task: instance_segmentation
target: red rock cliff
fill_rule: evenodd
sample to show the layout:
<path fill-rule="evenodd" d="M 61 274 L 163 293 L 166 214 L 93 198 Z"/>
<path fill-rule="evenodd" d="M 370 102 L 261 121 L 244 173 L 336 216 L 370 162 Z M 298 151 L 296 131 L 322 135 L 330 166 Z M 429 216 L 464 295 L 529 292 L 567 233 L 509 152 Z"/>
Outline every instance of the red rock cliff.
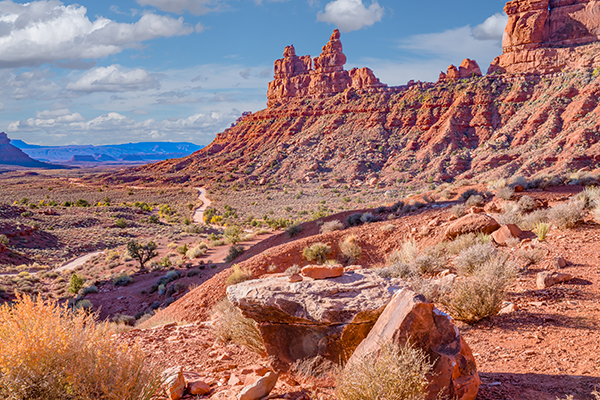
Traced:
<path fill-rule="evenodd" d="M 505 11 L 509 17 L 503 40 L 504 54 L 495 59 L 487 73 L 499 72 L 535 74 L 546 74 L 560 71 L 566 68 L 578 69 L 600 65 L 600 59 L 596 42 L 600 39 L 600 1 L 596 0 L 514 0 L 506 4 Z"/>
<path fill-rule="evenodd" d="M 268 94 L 268 106 L 272 107 L 294 98 L 320 98 L 335 95 L 349 89 L 361 90 L 385 87 L 369 68 L 354 69 L 350 71 L 345 71 L 344 66 L 346 59 L 340 38 L 340 32 L 336 29 L 333 33 L 328 43 L 323 47 L 321 55 L 311 60 L 310 56 L 297 57 L 293 46 L 286 47 L 283 59 L 275 60 L 274 71 L 274 80 L 269 83 Z"/>

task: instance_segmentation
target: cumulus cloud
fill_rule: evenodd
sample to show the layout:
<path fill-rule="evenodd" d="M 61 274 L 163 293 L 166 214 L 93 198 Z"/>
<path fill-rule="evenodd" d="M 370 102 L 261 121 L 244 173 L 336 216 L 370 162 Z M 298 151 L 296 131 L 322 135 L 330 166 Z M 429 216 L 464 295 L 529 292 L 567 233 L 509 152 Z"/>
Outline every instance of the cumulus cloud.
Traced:
<path fill-rule="evenodd" d="M 157 88 L 159 87 L 159 81 L 145 70 L 141 69 L 136 69 L 129 71 L 121 71 L 119 64 L 106 67 L 101 67 L 90 71 L 76 81 L 67 84 L 66 89 L 79 92 L 119 92 L 142 91 Z"/>
<path fill-rule="evenodd" d="M 364 5 L 362 0 L 336 0 L 327 4 L 325 8 L 325 12 L 320 11 L 317 15 L 317 20 L 319 21 L 333 24 L 343 32 L 348 32 L 360 29 L 364 27 L 371 26 L 377 22 L 381 21 L 384 14 L 384 9 L 375 0 L 368 8 Z"/>
<path fill-rule="evenodd" d="M 504 13 L 497 13 L 492 16 L 488 18 L 481 24 L 472 29 L 472 33 L 475 39 L 480 40 L 501 40 L 506 26 L 508 22 L 508 16 Z"/>
<path fill-rule="evenodd" d="M 101 17 L 92 22 L 88 17 L 86 8 L 78 5 L 65 6 L 59 0 L 43 0 L 20 4 L 7 0 L 0 3 L 0 67 L 8 68 L 12 67 L 33 66 L 64 60 L 97 59 L 121 52 L 123 49 L 138 47 L 142 42 L 162 37 L 170 37 L 190 34 L 194 32 L 194 27 L 185 24 L 182 18 L 177 19 L 167 16 L 161 16 L 149 13 L 144 15 L 134 24 L 120 23 Z"/>

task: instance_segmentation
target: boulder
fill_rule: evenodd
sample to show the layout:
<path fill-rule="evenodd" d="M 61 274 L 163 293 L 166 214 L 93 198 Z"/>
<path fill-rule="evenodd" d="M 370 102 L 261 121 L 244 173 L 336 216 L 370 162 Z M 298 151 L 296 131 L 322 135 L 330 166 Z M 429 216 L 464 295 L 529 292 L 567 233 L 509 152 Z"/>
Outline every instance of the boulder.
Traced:
<path fill-rule="evenodd" d="M 568 263 L 567 262 L 565 258 L 561 256 L 554 258 L 554 265 L 556 269 L 561 269 L 566 267 Z"/>
<path fill-rule="evenodd" d="M 484 214 L 469 214 L 453 222 L 447 229 L 445 234 L 447 238 L 452 239 L 463 234 L 474 233 L 479 233 L 490 234 L 500 228 L 500 226 L 494 218 Z"/>
<path fill-rule="evenodd" d="M 425 352 L 433 364 L 433 370 L 430 377 L 427 400 L 436 399 L 440 396 L 461 400 L 475 400 L 481 383 L 477 370 L 476 363 L 470 348 L 461 336 L 449 317 L 435 308 L 432 303 L 427 303 L 424 297 L 406 289 L 401 289 L 394 296 L 367 337 L 358 347 L 348 362 L 352 364 L 367 355 L 376 355 L 381 349 L 381 344 L 390 343 L 403 346 L 410 340 L 411 344 Z"/>
<path fill-rule="evenodd" d="M 165 389 L 169 400 L 179 400 L 184 396 L 186 389 L 187 384 L 183 374 L 183 367 L 177 366 L 168 369 L 164 371 L 162 375 L 165 380 Z"/>
<path fill-rule="evenodd" d="M 339 277 L 323 280 L 306 280 L 290 284 L 287 277 L 273 277 L 245 282 L 228 287 L 227 294 L 230 301 L 241 310 L 245 317 L 254 319 L 257 323 L 268 354 L 274 360 L 273 366 L 279 370 L 286 371 L 295 361 L 320 356 L 337 363 L 346 360 L 358 345 L 367 335 L 396 291 L 406 286 L 403 280 L 383 278 L 374 270 L 354 270 Z"/>
<path fill-rule="evenodd" d="M 312 278 L 316 280 L 322 279 L 333 278 L 339 277 L 343 275 L 344 271 L 344 267 L 341 265 L 310 265 L 302 268 L 301 272 L 303 276 Z"/>
<path fill-rule="evenodd" d="M 269 372 L 263 377 L 253 384 L 245 387 L 238 396 L 238 400 L 258 400 L 264 397 L 268 396 L 275 386 L 277 382 L 278 378 L 278 374 L 273 371 Z"/>
<path fill-rule="evenodd" d="M 538 289 L 545 289 L 558 284 L 569 281 L 573 278 L 571 275 L 562 273 L 546 271 L 538 273 L 536 282 Z"/>
<path fill-rule="evenodd" d="M 210 394 L 211 390 L 211 387 L 206 382 L 202 381 L 192 381 L 194 382 L 189 382 L 187 390 L 189 394 L 195 395 L 199 395 L 201 396 Z"/>
<path fill-rule="evenodd" d="M 517 225 L 513 224 L 508 224 L 503 226 L 499 229 L 492 233 L 492 238 L 497 244 L 501 246 L 505 246 L 507 241 L 512 238 L 518 238 L 522 233 L 521 229 Z"/>

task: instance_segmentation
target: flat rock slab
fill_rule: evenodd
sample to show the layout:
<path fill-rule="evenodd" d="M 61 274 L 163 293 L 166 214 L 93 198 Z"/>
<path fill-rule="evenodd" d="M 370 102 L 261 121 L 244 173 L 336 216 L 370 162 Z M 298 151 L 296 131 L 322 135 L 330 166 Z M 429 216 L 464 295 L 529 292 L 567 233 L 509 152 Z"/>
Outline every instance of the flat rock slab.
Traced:
<path fill-rule="evenodd" d="M 350 357 L 355 348 L 366 337 L 379 316 L 397 291 L 407 285 L 402 280 L 383 278 L 373 270 L 359 270 L 346 273 L 342 276 L 323 280 L 305 280 L 298 282 L 289 282 L 288 277 L 275 277 L 244 282 L 227 288 L 227 296 L 232 303 L 242 310 L 244 315 L 257 321 L 268 353 L 280 362 L 273 365 L 283 371 L 296 360 L 320 356 L 337 363 Z"/>
<path fill-rule="evenodd" d="M 479 233 L 490 234 L 500 228 L 500 226 L 497 221 L 493 218 L 484 214 L 469 214 L 453 222 L 447 229 L 445 234 L 447 238 L 452 239 L 464 234 L 473 233 Z"/>

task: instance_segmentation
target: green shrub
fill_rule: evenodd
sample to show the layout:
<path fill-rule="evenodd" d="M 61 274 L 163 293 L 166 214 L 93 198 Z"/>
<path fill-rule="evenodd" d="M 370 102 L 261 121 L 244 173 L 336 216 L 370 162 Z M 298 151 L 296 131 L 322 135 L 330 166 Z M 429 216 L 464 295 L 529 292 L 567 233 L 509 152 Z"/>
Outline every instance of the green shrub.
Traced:
<path fill-rule="evenodd" d="M 432 369 L 432 365 L 427 356 L 423 351 L 408 344 L 401 346 L 387 342 L 380 344 L 380 350 L 375 353 L 368 354 L 355 361 L 346 365 L 339 375 L 336 385 L 336 393 L 341 400 L 370 400 L 379 399 L 410 400 L 420 400 L 426 397 L 426 390 L 429 384 L 428 377 Z"/>
<path fill-rule="evenodd" d="M 113 278 L 113 285 L 116 286 L 126 286 L 132 283 L 133 283 L 134 279 L 130 276 L 126 274 L 122 274 Z"/>
<path fill-rule="evenodd" d="M 86 296 L 87 294 L 98 293 L 99 291 L 97 287 L 98 286 L 92 285 L 87 287 L 86 287 L 81 290 L 81 294 L 82 296 Z"/>
<path fill-rule="evenodd" d="M 302 233 L 302 227 L 297 224 L 291 224 L 293 225 L 289 225 L 286 229 L 286 232 L 290 238 L 292 238 L 299 234 L 301 231 Z"/>
<path fill-rule="evenodd" d="M 76 207 L 89 207 L 90 205 L 88 201 L 83 199 L 78 199 L 73 205 Z"/>
<path fill-rule="evenodd" d="M 266 351 L 262 337 L 255 321 L 244 317 L 239 309 L 232 304 L 226 297 L 218 303 L 213 310 L 214 322 L 213 327 L 213 331 L 216 337 L 226 343 L 231 342 L 244 346 L 255 353 L 262 354 Z"/>
<path fill-rule="evenodd" d="M 68 289 L 68 291 L 75 294 L 79 292 L 79 291 L 83 286 L 83 279 L 80 277 L 75 273 L 73 273 L 71 277 L 70 282 Z"/>
<path fill-rule="evenodd" d="M 61 306 L 55 301 L 45 301 L 40 298 L 21 297 L 12 305 L 0 305 L 0 398 L 15 400 L 98 400 L 120 400 L 124 399 L 149 400 L 159 396 L 163 382 L 157 370 L 146 363 L 146 356 L 139 347 L 126 345 L 114 339 L 107 323 L 96 324 L 94 315 L 81 309 L 73 311 L 65 304 Z"/>
<path fill-rule="evenodd" d="M 227 242 L 234 245 L 240 242 L 241 240 L 242 229 L 238 226 L 235 225 L 231 226 L 225 227 L 224 236 Z"/>
<path fill-rule="evenodd" d="M 128 227 L 128 223 L 124 218 L 120 218 L 116 220 L 115 225 L 117 227 L 123 229 Z"/>
<path fill-rule="evenodd" d="M 157 246 L 152 240 L 145 244 L 140 244 L 135 240 L 131 240 L 127 245 L 127 249 L 129 256 L 137 260 L 140 264 L 141 269 L 144 270 L 147 262 L 158 255 L 157 250 L 156 252 Z"/>
<path fill-rule="evenodd" d="M 229 250 L 228 254 L 225 261 L 228 263 L 231 262 L 244 253 L 244 248 L 241 246 L 237 245 L 233 245 Z"/>
<path fill-rule="evenodd" d="M 312 262 L 317 262 L 318 264 L 322 264 L 326 261 L 328 256 L 331 254 L 332 250 L 330 246 L 324 243 L 318 242 L 308 247 L 304 248 L 303 252 L 303 256 L 307 261 Z"/>

